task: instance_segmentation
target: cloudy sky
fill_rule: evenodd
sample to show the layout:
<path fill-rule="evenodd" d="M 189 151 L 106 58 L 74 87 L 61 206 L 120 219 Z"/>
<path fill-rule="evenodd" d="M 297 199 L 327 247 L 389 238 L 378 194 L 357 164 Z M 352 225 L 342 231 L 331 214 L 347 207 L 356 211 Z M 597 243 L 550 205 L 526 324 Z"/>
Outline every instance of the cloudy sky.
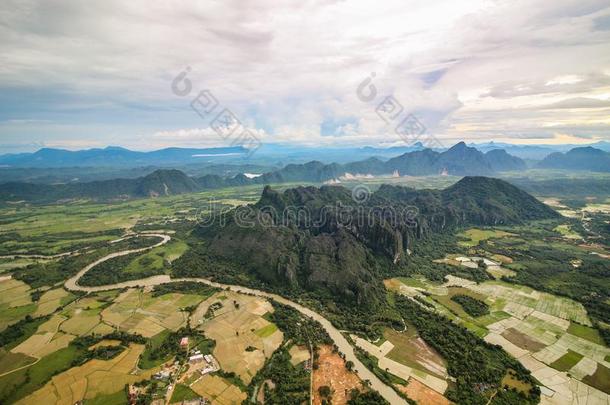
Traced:
<path fill-rule="evenodd" d="M 470 0 L 299 1 L 267 0 L 139 1 L 3 0 L 0 5 L 0 152 L 16 152 L 46 146 L 73 149 L 117 145 L 144 150 L 168 146 L 223 146 L 228 142 L 209 127 L 216 114 L 226 108 L 264 142 L 338 146 L 368 145 L 387 146 L 404 142 L 394 131 L 403 118 L 413 113 L 431 134 L 447 144 L 459 140 L 483 142 L 492 140 L 534 144 L 583 143 L 610 140 L 610 2 L 606 0 L 518 0 L 496 1 Z M 218 104 L 211 113 L 197 114 L 190 105 L 205 89 Z M 377 106 L 390 96 L 397 103 L 391 117 Z M 186 82 L 177 76 L 186 71 Z"/>

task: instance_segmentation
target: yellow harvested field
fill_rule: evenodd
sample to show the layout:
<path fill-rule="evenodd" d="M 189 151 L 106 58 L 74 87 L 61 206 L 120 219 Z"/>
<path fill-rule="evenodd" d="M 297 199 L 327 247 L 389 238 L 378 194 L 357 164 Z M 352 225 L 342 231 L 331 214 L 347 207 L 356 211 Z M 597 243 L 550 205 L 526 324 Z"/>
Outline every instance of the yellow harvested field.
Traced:
<path fill-rule="evenodd" d="M 75 302 L 73 306 L 74 308 L 78 308 L 87 310 L 94 309 L 101 307 L 104 303 L 101 301 L 93 297 L 84 297 Z"/>
<path fill-rule="evenodd" d="M 40 334 L 35 334 L 30 337 L 20 344 L 11 350 L 11 352 L 16 353 L 22 353 L 32 357 L 34 357 L 33 353 L 37 352 L 41 350 L 51 341 L 55 334 L 54 332 L 48 332 Z"/>
<path fill-rule="evenodd" d="M 513 263 L 513 259 L 507 256 L 499 254 L 493 254 L 492 256 L 491 254 L 491 259 L 495 261 L 499 262 L 503 264 L 509 264 Z"/>
<path fill-rule="evenodd" d="M 223 291 L 213 295 L 201 303 L 191 317 L 191 327 L 202 329 L 208 337 L 215 340 L 216 344 L 213 353 L 218 360 L 223 370 L 236 373 L 247 384 L 251 381 L 255 374 L 261 369 L 265 362 L 279 346 L 283 340 L 283 333 L 277 329 L 269 334 L 257 334 L 256 332 L 272 324 L 261 316 L 268 312 L 273 312 L 273 307 L 269 302 L 263 299 L 233 292 Z M 217 309 L 209 319 L 204 318 L 212 304 L 223 306 Z M 247 351 L 248 346 L 257 349 Z"/>
<path fill-rule="evenodd" d="M 101 323 L 91 330 L 91 333 L 93 333 L 97 335 L 105 335 L 113 332 L 116 330 L 113 327 L 104 323 Z"/>
<path fill-rule="evenodd" d="M 14 353 L 22 353 L 32 357 L 40 358 L 66 347 L 75 337 L 74 335 L 58 332 L 58 327 L 67 319 L 62 316 L 57 314 L 52 317 L 46 322 L 40 325 L 36 333 L 11 350 Z"/>
<path fill-rule="evenodd" d="M 246 393 L 242 392 L 239 388 L 220 377 L 215 375 L 206 374 L 206 375 L 189 387 L 199 395 L 211 401 L 212 404 L 226 405 L 241 404 L 247 397 Z"/>
<path fill-rule="evenodd" d="M 503 277 L 511 277 L 516 275 L 516 272 L 507 268 L 499 266 L 492 265 L 487 267 L 486 271 L 492 275 L 496 280 L 500 280 Z"/>
<path fill-rule="evenodd" d="M 122 325 L 131 325 L 131 320 L 138 320 L 138 322 L 127 328 L 130 333 L 140 334 L 141 335 L 148 338 L 156 335 L 164 330 L 164 326 L 160 325 L 149 319 L 143 316 L 138 316 L 141 314 L 137 314 Z"/>
<path fill-rule="evenodd" d="M 90 333 L 100 322 L 100 317 L 96 310 L 89 310 L 89 311 L 77 309 L 72 317 L 61 324 L 60 329 L 65 332 L 75 335 L 85 335 Z"/>
<path fill-rule="evenodd" d="M 53 332 L 54 332 L 58 331 L 60 324 L 66 320 L 66 319 L 68 319 L 61 315 L 57 314 L 53 316 L 52 316 L 49 320 L 39 326 L 36 333 Z"/>
<path fill-rule="evenodd" d="M 49 290 L 42 294 L 38 302 L 38 306 L 36 310 L 33 315 L 35 317 L 48 315 L 56 311 L 61 305 L 61 300 L 70 294 L 62 288 L 57 289 Z"/>
<path fill-rule="evenodd" d="M 10 308 L 14 308 L 32 303 L 30 295 L 31 288 L 26 284 L 20 281 L 13 279 L 7 279 L 0 282 L 0 304 L 7 304 Z"/>
<path fill-rule="evenodd" d="M 35 357 L 41 358 L 68 346 L 70 342 L 77 337 L 73 335 L 66 334 L 59 332 L 53 338 L 50 342 L 38 350 L 31 354 Z"/>
<path fill-rule="evenodd" d="M 18 404 L 31 404 L 36 403 L 45 404 L 73 404 L 86 399 L 91 399 L 99 395 L 112 394 L 123 389 L 124 385 L 147 379 L 156 371 L 155 369 L 137 374 L 130 374 L 136 366 L 138 358 L 144 349 L 143 345 L 134 344 L 113 359 L 107 361 L 99 360 L 91 360 L 81 366 L 72 368 L 53 377 L 51 381 L 35 392 L 19 401 Z"/>
<path fill-rule="evenodd" d="M 112 305 L 102 311 L 102 320 L 108 324 L 129 332 L 141 334 L 145 337 L 151 337 L 166 329 L 176 330 L 185 325 L 189 315 L 180 309 L 197 304 L 203 299 L 199 295 L 171 293 L 156 297 L 139 289 L 129 289 L 118 296 Z"/>

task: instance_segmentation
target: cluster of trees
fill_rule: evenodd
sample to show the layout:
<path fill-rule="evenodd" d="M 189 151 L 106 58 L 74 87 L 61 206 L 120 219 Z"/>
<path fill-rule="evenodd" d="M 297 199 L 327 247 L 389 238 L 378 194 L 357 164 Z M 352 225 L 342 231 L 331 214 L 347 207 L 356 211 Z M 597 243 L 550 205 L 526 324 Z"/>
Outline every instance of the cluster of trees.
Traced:
<path fill-rule="evenodd" d="M 222 369 L 212 373 L 219 376 L 227 380 L 234 385 L 238 387 L 242 390 L 247 390 L 247 387 L 238 375 L 234 372 L 228 372 Z"/>
<path fill-rule="evenodd" d="M 82 364 L 92 359 L 109 360 L 115 357 L 119 354 L 124 351 L 126 347 L 122 345 L 118 345 L 114 346 L 100 346 L 90 350 L 85 351 L 81 356 L 73 360 L 72 366 L 77 366 Z"/>
<path fill-rule="evenodd" d="M 350 396 L 348 401 L 348 405 L 382 405 L 389 403 L 376 391 L 367 391 L 363 392 L 353 388 L 350 392 Z"/>
<path fill-rule="evenodd" d="M 478 317 L 489 314 L 489 306 L 484 302 L 472 297 L 467 295 L 458 294 L 452 296 L 451 300 L 459 304 L 464 310 L 468 314 L 473 317 Z"/>
<path fill-rule="evenodd" d="M 200 241 L 192 237 L 189 241 L 189 249 L 179 258 L 172 263 L 172 275 L 175 277 L 202 277 L 221 282 L 238 284 L 241 281 L 243 285 L 254 286 L 252 280 L 244 274 L 243 270 L 238 267 L 210 257 Z"/>
<path fill-rule="evenodd" d="M 74 275 L 84 267 L 90 263 L 104 256 L 100 250 L 95 252 L 74 256 L 68 256 L 58 260 L 41 263 L 35 263 L 22 268 L 18 269 L 13 272 L 13 278 L 17 279 L 26 283 L 33 288 L 52 285 L 66 280 Z"/>
<path fill-rule="evenodd" d="M 126 272 L 125 269 L 130 263 L 139 257 L 142 253 L 133 253 L 127 255 L 116 257 L 103 262 L 97 265 L 81 277 L 79 284 L 86 286 L 97 286 L 111 284 L 129 280 L 142 278 L 159 274 L 160 272 L 156 270 L 145 268 L 141 271 L 137 272 Z"/>
<path fill-rule="evenodd" d="M 53 285 L 57 283 L 62 282 L 71 277 L 87 265 L 111 253 L 125 250 L 136 249 L 152 245 L 158 241 L 157 238 L 148 237 L 144 238 L 133 237 L 113 244 L 105 242 L 96 249 L 77 255 L 68 256 L 52 261 L 35 263 L 16 270 L 12 273 L 14 278 L 22 281 L 34 288 Z M 95 282 L 94 278 L 91 282 Z"/>
<path fill-rule="evenodd" d="M 184 281 L 182 282 L 178 282 L 162 284 L 155 286 L 152 291 L 151 296 L 156 297 L 171 293 L 191 294 L 195 294 L 203 296 L 209 296 L 220 290 L 202 283 Z"/>
<path fill-rule="evenodd" d="M 154 339 L 147 340 L 145 350 L 142 354 L 140 367 L 145 368 L 146 364 L 155 365 L 167 360 L 174 356 L 179 360 L 186 360 L 186 350 L 180 346 L 180 340 L 184 337 L 189 337 L 189 346 L 192 348 L 197 347 L 205 354 L 211 353 L 215 345 L 215 341 L 207 338 L 200 332 L 191 328 L 188 326 L 181 328 L 176 331 L 171 331 L 163 335 L 161 342 Z"/>
<path fill-rule="evenodd" d="M 598 243 L 605 246 L 610 246 L 610 214 L 605 213 L 601 212 L 591 212 L 587 214 L 591 217 L 591 221 L 588 224 L 591 232 L 595 233 L 599 238 L 595 241 Z"/>
<path fill-rule="evenodd" d="M 113 258 L 103 262 L 94 267 L 82 277 L 80 281 L 81 285 L 92 286 L 96 286 L 110 284 L 153 276 L 163 274 L 166 269 L 170 268 L 171 264 L 166 260 L 163 260 L 163 267 L 151 266 L 155 261 L 152 256 L 147 256 L 147 253 L 143 253 L 139 252 Z M 124 271 L 132 262 L 136 262 L 137 271 Z M 150 240 L 147 240 L 145 246 L 151 246 Z M 165 252 L 160 252 L 158 256 L 163 256 Z M 141 238 L 145 240 L 150 238 Z"/>
<path fill-rule="evenodd" d="M 304 316 L 296 310 L 290 307 L 271 301 L 275 311 L 269 315 L 268 319 L 277 326 L 284 333 L 284 339 L 289 340 L 298 345 L 312 345 L 331 344 L 332 341 L 326 332 L 318 322 L 310 318 Z"/>
<path fill-rule="evenodd" d="M 111 333 L 103 335 L 92 334 L 78 337 L 69 344 L 77 348 L 79 355 L 72 360 L 72 366 L 78 366 L 92 359 L 110 360 L 122 352 L 130 343 L 145 344 L 148 340 L 139 334 L 132 334 L 122 331 L 115 331 Z M 119 340 L 120 344 L 113 346 L 101 346 L 91 349 L 89 348 L 103 340 Z"/>
<path fill-rule="evenodd" d="M 142 335 L 129 333 L 122 331 L 116 331 L 103 335 L 98 335 L 94 334 L 78 337 L 71 342 L 71 344 L 77 347 L 89 347 L 103 340 L 116 340 L 120 341 L 122 345 L 126 346 L 131 343 L 140 344 L 145 344 L 148 340 L 144 337 Z"/>
<path fill-rule="evenodd" d="M 248 398 L 252 398 L 256 389 L 263 389 L 265 397 L 265 404 L 277 405 L 292 404 L 300 404 L 309 402 L 310 383 L 310 373 L 301 366 L 293 366 L 290 361 L 291 357 L 287 347 L 282 346 L 266 361 L 264 366 L 255 376 L 248 387 Z M 263 382 L 269 379 L 276 385 L 273 389 Z"/>
<path fill-rule="evenodd" d="M 13 255 L 17 251 L 22 252 L 21 246 L 28 246 L 27 251 L 23 254 L 34 255 L 48 255 L 50 249 L 59 244 L 59 248 L 53 250 L 54 254 L 58 254 L 85 249 L 95 249 L 103 246 L 107 243 L 103 241 L 91 242 L 90 239 L 105 236 L 116 238 L 120 237 L 120 230 L 108 230 L 110 231 L 88 232 L 63 232 L 33 236 L 31 235 L 23 236 L 16 232 L 10 232 L 0 235 L 0 256 L 5 255 Z M 10 223 L 25 220 L 27 215 L 21 216 L 14 216 L 10 218 Z M 64 243 L 70 240 L 69 244 Z"/>
<path fill-rule="evenodd" d="M 24 340 L 35 332 L 38 326 L 49 319 L 50 316 L 37 317 L 35 318 L 30 315 L 28 315 L 16 323 L 9 326 L 0 333 L 0 347 L 2 347 L 20 341 Z"/>

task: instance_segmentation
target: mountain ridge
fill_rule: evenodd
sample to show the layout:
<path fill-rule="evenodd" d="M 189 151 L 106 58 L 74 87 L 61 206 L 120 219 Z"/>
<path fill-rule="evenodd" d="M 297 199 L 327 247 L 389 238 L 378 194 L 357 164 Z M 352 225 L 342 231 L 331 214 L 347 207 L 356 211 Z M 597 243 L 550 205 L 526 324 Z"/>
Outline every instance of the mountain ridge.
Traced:
<path fill-rule="evenodd" d="M 461 142 L 444 152 L 427 149 L 411 151 L 385 161 L 373 157 L 359 161 L 344 164 L 336 163 L 325 164 L 316 160 L 301 164 L 289 164 L 281 168 L 252 177 L 242 173 L 229 177 L 213 174 L 196 177 L 190 177 L 180 170 L 172 169 L 158 169 L 147 175 L 135 178 L 117 178 L 87 182 L 72 182 L 60 184 L 43 184 L 35 185 L 25 182 L 8 182 L 0 184 L 0 201 L 26 201 L 45 202 L 66 199 L 84 198 L 106 200 L 180 194 L 218 188 L 251 185 L 262 185 L 291 182 L 336 183 L 342 178 L 351 175 L 399 175 L 420 176 L 446 174 L 458 176 L 492 176 L 500 171 L 523 170 L 527 167 L 524 161 L 498 149 L 483 153 Z M 565 154 L 551 155 L 546 161 L 548 166 L 554 168 L 560 167 L 581 170 L 610 171 L 610 154 L 594 148 L 588 147 L 574 149 Z M 161 183 L 166 185 L 160 188 Z"/>

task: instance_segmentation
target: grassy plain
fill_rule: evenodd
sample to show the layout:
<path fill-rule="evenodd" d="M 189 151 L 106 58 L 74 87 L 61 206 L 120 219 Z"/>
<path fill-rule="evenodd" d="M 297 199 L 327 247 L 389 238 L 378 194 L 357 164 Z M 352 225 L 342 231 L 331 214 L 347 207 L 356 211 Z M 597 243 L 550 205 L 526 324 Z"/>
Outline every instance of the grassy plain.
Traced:
<path fill-rule="evenodd" d="M 480 242 L 491 239 L 496 239 L 508 237 L 517 236 L 515 234 L 500 230 L 482 229 L 472 228 L 459 233 L 457 237 L 463 239 L 459 241 L 459 245 L 466 247 L 473 247 L 479 245 Z"/>
<path fill-rule="evenodd" d="M 247 186 L 230 188 L 176 196 L 135 200 L 103 204 L 81 200 L 65 204 L 33 205 L 22 203 L 0 208 L 0 254 L 31 254 L 54 255 L 113 240 L 120 236 L 125 230 L 133 228 L 137 224 L 159 225 L 160 228 L 177 219 L 194 219 L 210 210 L 254 202 L 258 199 L 263 186 Z"/>
<path fill-rule="evenodd" d="M 577 240 L 582 239 L 582 237 L 571 229 L 570 225 L 565 224 L 561 224 L 554 228 L 554 232 L 555 231 L 559 233 L 564 237 L 568 239 L 572 239 Z"/>
<path fill-rule="evenodd" d="M 83 400 L 84 405 L 124 405 L 129 403 L 125 390 L 123 389 L 112 394 L 99 395 L 94 398 Z"/>
<path fill-rule="evenodd" d="M 600 335 L 598 330 L 587 326 L 572 322 L 571 322 L 569 328 L 568 326 L 567 332 L 573 335 L 587 340 L 594 343 L 601 345 L 605 344 L 603 340 Z"/>
<path fill-rule="evenodd" d="M 170 401 L 170 403 L 182 403 L 183 401 L 187 401 L 199 398 L 199 394 L 198 394 L 189 387 L 185 385 L 181 384 L 177 384 L 172 394 Z"/>

